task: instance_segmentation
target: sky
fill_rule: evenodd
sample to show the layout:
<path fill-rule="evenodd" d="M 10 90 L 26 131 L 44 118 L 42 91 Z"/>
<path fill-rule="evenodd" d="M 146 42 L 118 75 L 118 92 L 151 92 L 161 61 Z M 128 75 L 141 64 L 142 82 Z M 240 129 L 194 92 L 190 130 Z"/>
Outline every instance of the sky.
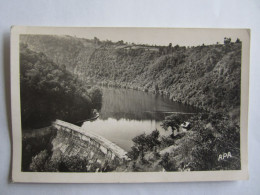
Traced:
<path fill-rule="evenodd" d="M 177 44 L 181 46 L 195 46 L 204 44 L 207 45 L 219 43 L 223 43 L 225 37 L 230 37 L 234 42 L 238 37 L 242 42 L 244 37 L 251 33 L 247 30 L 231 29 L 211 29 L 173 28 L 134 28 L 104 27 L 88 27 L 90 28 L 76 27 L 71 28 L 67 27 L 50 27 L 46 28 L 42 27 L 25 27 L 21 31 L 31 34 L 44 34 L 67 35 L 74 36 L 82 38 L 93 39 L 95 36 L 101 40 L 110 40 L 116 42 L 122 40 L 125 42 L 140 44 L 159 45 L 169 45 L 171 42 L 173 46 Z"/>
<path fill-rule="evenodd" d="M 239 38 L 243 37 L 242 33 L 234 30 L 214 29 L 209 30 L 197 29 L 179 29 L 159 28 L 155 29 L 149 28 L 117 28 L 113 29 L 109 28 L 110 29 L 95 30 L 91 30 L 87 32 L 89 33 L 83 34 L 79 33 L 78 37 L 94 38 L 95 36 L 101 40 L 107 40 L 116 41 L 123 40 L 126 42 L 141 44 L 158 45 L 169 45 L 170 42 L 172 45 L 189 46 L 193 46 L 205 44 L 205 45 L 214 44 L 218 42 L 223 43 L 225 37 L 230 37 L 234 41 Z"/>

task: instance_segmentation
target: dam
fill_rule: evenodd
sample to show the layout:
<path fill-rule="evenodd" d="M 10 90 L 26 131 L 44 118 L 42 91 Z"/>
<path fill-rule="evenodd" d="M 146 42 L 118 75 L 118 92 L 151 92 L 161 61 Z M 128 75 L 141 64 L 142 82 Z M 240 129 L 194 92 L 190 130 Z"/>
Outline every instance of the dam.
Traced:
<path fill-rule="evenodd" d="M 91 163 L 95 163 L 104 164 L 106 161 L 118 165 L 124 163 L 131 159 L 127 156 L 127 152 L 115 144 L 101 136 L 89 131 L 86 131 L 80 127 L 64 121 L 57 120 L 52 123 L 52 125 L 57 131 L 57 136 L 53 139 L 52 143 L 53 147 L 53 153 L 52 158 L 55 158 L 56 154 L 67 157 L 79 156 L 86 159 Z"/>

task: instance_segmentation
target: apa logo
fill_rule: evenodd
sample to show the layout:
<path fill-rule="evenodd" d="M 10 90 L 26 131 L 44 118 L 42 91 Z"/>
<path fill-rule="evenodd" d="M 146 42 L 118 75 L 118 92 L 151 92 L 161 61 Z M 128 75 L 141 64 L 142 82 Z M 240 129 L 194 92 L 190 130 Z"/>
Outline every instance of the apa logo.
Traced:
<path fill-rule="evenodd" d="M 231 152 L 227 152 L 229 153 L 224 153 L 219 155 L 218 160 L 218 161 L 227 159 L 232 157 Z"/>

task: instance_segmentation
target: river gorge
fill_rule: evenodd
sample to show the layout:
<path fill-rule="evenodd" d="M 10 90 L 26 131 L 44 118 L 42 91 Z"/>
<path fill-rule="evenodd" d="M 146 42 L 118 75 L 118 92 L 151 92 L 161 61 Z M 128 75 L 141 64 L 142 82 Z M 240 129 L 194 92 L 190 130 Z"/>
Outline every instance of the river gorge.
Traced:
<path fill-rule="evenodd" d="M 108 139 L 127 151 L 129 151 L 133 144 L 132 139 L 137 136 L 143 133 L 150 134 L 153 130 L 157 129 L 161 135 L 167 135 L 171 134 L 171 131 L 166 131 L 161 127 L 161 123 L 165 118 L 173 113 L 185 113 L 189 114 L 198 112 L 198 110 L 192 107 L 188 106 L 169 100 L 169 98 L 164 96 L 130 89 L 110 88 L 103 87 L 102 90 L 103 93 L 102 106 L 100 110 L 100 117 L 94 121 L 87 121 L 82 124 L 82 128 L 86 131 L 91 131 Z"/>
<path fill-rule="evenodd" d="M 240 136 L 241 50 L 242 44 L 239 39 L 235 42 L 224 40 L 224 44 L 200 45 L 189 47 L 169 44 L 161 46 L 120 42 L 101 41 L 96 38 L 91 40 L 68 36 L 48 35 L 25 35 L 20 37 L 20 75 L 22 142 L 22 171 L 65 172 L 105 172 L 114 171 L 118 172 L 155 171 L 178 171 L 189 170 L 194 171 L 217 170 L 235 170 L 240 169 Z M 114 162 L 111 147 L 103 147 L 102 142 L 115 145 L 123 150 L 129 161 L 121 163 Z M 227 151 L 232 154 L 232 160 L 219 162 L 217 156 Z"/>

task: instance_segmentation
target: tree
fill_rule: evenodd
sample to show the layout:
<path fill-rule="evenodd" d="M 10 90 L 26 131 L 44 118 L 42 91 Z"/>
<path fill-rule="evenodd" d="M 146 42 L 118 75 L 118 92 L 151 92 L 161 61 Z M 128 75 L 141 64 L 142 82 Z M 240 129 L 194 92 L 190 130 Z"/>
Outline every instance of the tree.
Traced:
<path fill-rule="evenodd" d="M 229 38 L 225 37 L 224 40 L 224 44 L 227 45 L 231 43 L 231 38 Z"/>
<path fill-rule="evenodd" d="M 159 90 L 158 84 L 155 84 L 155 88 L 156 94 Z"/>
<path fill-rule="evenodd" d="M 159 140 L 159 132 L 158 130 L 154 130 L 152 133 L 146 136 L 144 133 L 140 135 L 133 138 L 132 141 L 134 142 L 134 146 L 132 147 L 130 152 L 128 154 L 130 158 L 135 160 L 140 156 L 142 160 L 144 156 L 144 152 L 148 151 L 152 151 L 156 146 L 160 145 L 161 142 Z"/>
<path fill-rule="evenodd" d="M 119 45 L 123 45 L 125 43 L 123 42 L 125 41 L 121 40 L 116 43 Z"/>
<path fill-rule="evenodd" d="M 166 152 L 163 156 L 161 161 L 158 163 L 167 171 L 177 171 L 176 164 L 173 160 L 172 161 L 168 152 Z"/>
<path fill-rule="evenodd" d="M 237 38 L 235 43 L 241 43 L 241 40 L 238 38 Z"/>
<path fill-rule="evenodd" d="M 168 54 L 172 53 L 172 43 L 169 43 L 168 48 Z"/>
<path fill-rule="evenodd" d="M 173 135 L 174 134 L 174 130 L 175 130 L 179 131 L 179 127 L 184 121 L 185 120 L 183 116 L 182 115 L 178 115 L 174 114 L 173 115 L 167 116 L 161 125 L 165 130 L 168 130 L 168 127 L 171 127 L 172 131 Z"/>
<path fill-rule="evenodd" d="M 92 109 L 97 108 L 101 101 L 102 96 L 100 91 L 97 89 L 92 89 L 90 98 L 89 92 L 83 87 L 82 82 L 63 67 L 58 66 L 57 64 L 50 60 L 42 53 L 40 54 L 32 51 L 25 47 L 20 47 L 20 57 L 21 77 L 20 81 L 21 93 L 21 115 L 23 128 L 39 128 L 50 125 L 51 121 L 57 118 L 71 122 L 76 122 L 90 117 Z"/>
<path fill-rule="evenodd" d="M 159 132 L 158 130 L 154 130 L 151 134 L 146 136 L 146 144 L 145 144 L 147 148 L 148 149 L 152 149 L 156 146 L 160 144 L 160 141 L 158 140 L 159 136 Z"/>
<path fill-rule="evenodd" d="M 177 44 L 177 45 L 174 46 L 174 49 L 177 50 L 181 47 Z"/>
<path fill-rule="evenodd" d="M 100 40 L 96 37 L 94 37 L 94 42 L 97 46 L 98 45 L 100 44 Z"/>
<path fill-rule="evenodd" d="M 95 87 L 93 88 L 89 91 L 89 92 L 93 106 L 93 107 L 99 109 L 97 110 L 101 109 L 102 103 L 102 96 L 103 96 L 102 92 L 99 88 Z"/>

